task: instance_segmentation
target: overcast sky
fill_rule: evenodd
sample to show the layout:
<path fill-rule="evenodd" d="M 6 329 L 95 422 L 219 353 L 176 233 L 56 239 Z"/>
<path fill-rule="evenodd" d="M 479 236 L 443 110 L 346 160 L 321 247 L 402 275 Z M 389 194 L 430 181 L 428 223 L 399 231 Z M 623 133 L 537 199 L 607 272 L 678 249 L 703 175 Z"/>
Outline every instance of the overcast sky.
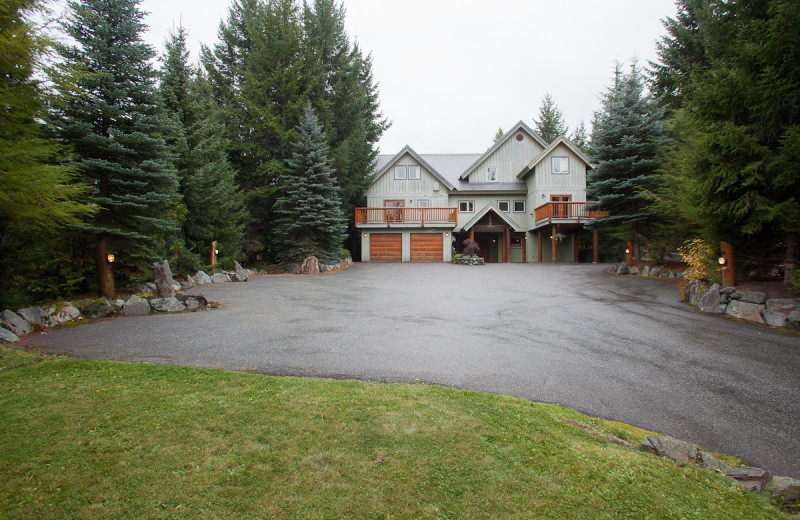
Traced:
<path fill-rule="evenodd" d="M 506 130 L 521 120 L 532 126 L 543 96 L 550 91 L 571 130 L 583 119 L 587 125 L 599 105 L 598 94 L 609 84 L 615 60 L 628 63 L 635 55 L 642 64 L 655 57 L 655 42 L 664 32 L 660 19 L 676 16 L 674 0 L 398 0 L 343 0 L 347 10 L 346 27 L 351 40 L 356 40 L 366 53 L 372 52 L 374 76 L 379 85 L 382 111 L 393 123 L 379 144 L 382 153 L 397 153 L 406 143 L 420 153 L 480 153 L 490 146 L 498 127 Z M 190 48 L 196 60 L 201 42 L 210 45 L 217 41 L 218 22 L 226 16 L 230 0 L 143 0 L 141 7 L 151 14 L 145 19 L 151 29 L 146 38 L 161 51 L 170 28 L 181 23 L 190 30 Z"/>

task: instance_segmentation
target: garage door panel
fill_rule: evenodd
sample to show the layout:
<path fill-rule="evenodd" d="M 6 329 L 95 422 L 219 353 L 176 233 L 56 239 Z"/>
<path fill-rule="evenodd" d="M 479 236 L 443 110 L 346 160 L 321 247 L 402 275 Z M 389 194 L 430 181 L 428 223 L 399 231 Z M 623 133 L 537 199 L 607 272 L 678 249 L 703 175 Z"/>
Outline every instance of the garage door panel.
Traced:
<path fill-rule="evenodd" d="M 443 262 L 443 237 L 441 233 L 420 233 L 418 234 L 411 234 L 411 262 Z"/>
<path fill-rule="evenodd" d="M 399 233 L 374 233 L 370 235 L 370 262 L 402 262 L 402 235 Z"/>

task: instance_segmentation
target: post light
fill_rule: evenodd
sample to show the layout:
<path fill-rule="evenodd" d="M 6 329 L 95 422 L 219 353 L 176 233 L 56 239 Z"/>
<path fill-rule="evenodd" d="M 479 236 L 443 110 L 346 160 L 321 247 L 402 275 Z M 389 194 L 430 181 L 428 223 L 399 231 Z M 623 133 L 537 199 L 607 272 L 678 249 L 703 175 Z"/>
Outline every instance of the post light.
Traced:
<path fill-rule="evenodd" d="M 106 258 L 108 263 L 114 263 L 115 259 L 115 255 L 113 254 L 108 254 Z"/>
<path fill-rule="evenodd" d="M 217 249 L 215 249 L 215 255 L 218 255 L 219 254 L 219 250 Z"/>
<path fill-rule="evenodd" d="M 630 254 L 630 249 L 626 249 L 625 252 L 626 254 Z"/>
<path fill-rule="evenodd" d="M 722 257 L 719 257 L 718 261 L 721 266 L 725 266 L 727 262 L 726 258 L 724 256 L 720 256 Z"/>

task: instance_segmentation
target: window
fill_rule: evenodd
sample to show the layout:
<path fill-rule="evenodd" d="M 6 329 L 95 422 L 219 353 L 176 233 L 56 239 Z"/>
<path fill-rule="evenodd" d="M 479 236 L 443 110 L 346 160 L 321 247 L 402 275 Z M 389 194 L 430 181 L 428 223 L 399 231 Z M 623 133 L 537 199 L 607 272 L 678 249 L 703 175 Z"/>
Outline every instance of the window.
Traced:
<path fill-rule="evenodd" d="M 565 174 L 569 173 L 569 157 L 552 157 L 552 173 L 557 174 Z"/>
<path fill-rule="evenodd" d="M 473 212 L 474 210 L 474 201 L 469 200 L 471 201 L 459 201 L 459 212 L 465 213 L 466 212 Z"/>
<path fill-rule="evenodd" d="M 521 248 L 522 246 L 522 237 L 516 237 L 512 236 L 510 239 L 510 244 L 511 248 Z"/>
<path fill-rule="evenodd" d="M 418 166 L 408 166 L 408 179 L 413 180 L 419 180 L 420 178 L 420 167 Z"/>
<path fill-rule="evenodd" d="M 506 212 L 506 213 L 510 211 L 510 204 L 508 200 L 501 200 L 499 201 L 498 202 L 498 209 L 502 212 Z"/>
<path fill-rule="evenodd" d="M 487 170 L 487 181 L 497 181 L 497 175 L 496 168 L 494 167 L 489 167 Z"/>
<path fill-rule="evenodd" d="M 513 203 L 513 211 L 516 213 L 524 213 L 525 211 L 525 200 L 515 200 Z"/>
<path fill-rule="evenodd" d="M 400 180 L 405 180 L 407 177 L 407 167 L 405 166 L 395 166 L 394 170 L 395 172 L 395 179 Z"/>
<path fill-rule="evenodd" d="M 421 199 L 417 201 L 418 208 L 419 207 L 428 207 L 430 206 L 429 201 L 428 199 Z"/>

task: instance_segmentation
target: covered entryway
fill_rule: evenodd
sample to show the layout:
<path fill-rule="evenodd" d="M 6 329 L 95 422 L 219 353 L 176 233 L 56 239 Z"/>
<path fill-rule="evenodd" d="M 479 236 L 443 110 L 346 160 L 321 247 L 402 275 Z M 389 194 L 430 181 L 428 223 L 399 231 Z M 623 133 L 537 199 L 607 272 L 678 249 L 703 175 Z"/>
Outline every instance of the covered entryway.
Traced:
<path fill-rule="evenodd" d="M 402 262 L 402 233 L 372 233 L 370 236 L 370 253 L 369 258 L 370 262 Z"/>
<path fill-rule="evenodd" d="M 443 262 L 443 238 L 442 233 L 412 233 L 410 236 L 410 258 L 411 262 Z"/>

